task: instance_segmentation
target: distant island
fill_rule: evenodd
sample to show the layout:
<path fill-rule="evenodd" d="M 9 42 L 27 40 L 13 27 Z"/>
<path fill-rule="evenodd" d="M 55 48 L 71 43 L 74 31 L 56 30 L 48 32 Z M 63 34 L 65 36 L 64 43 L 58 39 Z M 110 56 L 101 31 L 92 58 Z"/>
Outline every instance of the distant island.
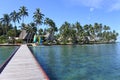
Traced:
<path fill-rule="evenodd" d="M 45 45 L 50 44 L 87 44 L 104 43 L 112 43 L 116 42 L 117 38 L 119 34 L 114 30 L 111 31 L 111 30 L 110 26 L 104 25 L 102 23 L 86 24 L 82 26 L 80 23 L 81 22 L 71 23 L 70 23 L 66 21 L 60 26 L 56 26 L 55 22 L 51 19 L 47 17 L 41 12 L 40 8 L 37 8 L 33 14 L 33 19 L 30 23 L 26 24 L 24 20 L 26 18 L 29 16 L 28 10 L 25 6 L 21 6 L 19 10 L 18 8 L 18 11 L 15 11 L 15 10 L 9 14 L 4 13 L 2 18 L 0 18 L 0 44 L 7 43 L 13 44 L 24 43 L 40 43 Z M 45 25 L 49 27 L 46 28 L 41 28 Z"/>

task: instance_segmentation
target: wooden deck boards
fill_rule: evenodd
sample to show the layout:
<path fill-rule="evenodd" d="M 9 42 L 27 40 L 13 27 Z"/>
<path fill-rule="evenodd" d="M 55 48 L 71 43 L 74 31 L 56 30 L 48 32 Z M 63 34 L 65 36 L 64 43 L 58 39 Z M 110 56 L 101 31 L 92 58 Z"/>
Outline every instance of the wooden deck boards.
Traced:
<path fill-rule="evenodd" d="M 0 80 L 49 80 L 48 78 L 42 69 L 34 58 L 34 57 L 31 53 L 27 46 L 28 45 L 22 45 L 16 53 L 8 64 L 0 75 Z"/>

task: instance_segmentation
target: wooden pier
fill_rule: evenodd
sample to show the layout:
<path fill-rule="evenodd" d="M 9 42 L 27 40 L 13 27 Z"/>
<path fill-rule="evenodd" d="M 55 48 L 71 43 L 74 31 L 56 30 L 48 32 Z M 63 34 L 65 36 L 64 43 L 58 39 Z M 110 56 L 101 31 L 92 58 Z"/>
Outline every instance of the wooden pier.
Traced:
<path fill-rule="evenodd" d="M 21 45 L 21 46 L 10 61 L 9 62 L 0 75 L 0 80 L 49 80 L 48 76 L 46 74 L 42 68 L 41 67 L 36 60 L 27 46 L 28 45 Z"/>

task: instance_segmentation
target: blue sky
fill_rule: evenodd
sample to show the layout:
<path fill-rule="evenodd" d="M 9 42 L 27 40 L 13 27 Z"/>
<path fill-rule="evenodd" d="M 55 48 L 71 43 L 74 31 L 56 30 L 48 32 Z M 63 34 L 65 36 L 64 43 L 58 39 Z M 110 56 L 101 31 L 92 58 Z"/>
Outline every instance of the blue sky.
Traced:
<path fill-rule="evenodd" d="M 9 13 L 13 11 L 14 10 L 19 11 L 17 10 L 21 7 L 19 6 L 26 6 L 28 10 L 29 14 L 29 17 L 26 17 L 25 20 L 26 23 L 30 23 L 33 19 L 32 20 L 33 12 L 34 12 L 36 8 L 40 8 L 42 13 L 45 14 L 45 17 L 48 17 L 54 20 L 57 26 L 58 27 L 59 27 L 66 21 L 70 22 L 71 23 L 76 23 L 74 22 L 79 21 L 82 25 L 87 24 L 94 24 L 95 22 L 102 23 L 102 24 L 110 26 L 112 30 L 116 30 L 120 35 L 120 0 L 2 0 L 0 3 L 0 17 L 2 17 L 4 13 Z M 120 42 L 120 38 L 119 36 L 119 40 Z"/>

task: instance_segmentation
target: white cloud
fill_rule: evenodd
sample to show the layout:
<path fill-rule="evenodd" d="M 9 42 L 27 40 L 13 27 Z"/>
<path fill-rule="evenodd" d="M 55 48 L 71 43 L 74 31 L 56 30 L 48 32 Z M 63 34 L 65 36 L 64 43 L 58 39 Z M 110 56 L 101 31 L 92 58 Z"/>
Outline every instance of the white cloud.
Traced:
<path fill-rule="evenodd" d="M 103 9 L 107 11 L 109 10 L 110 11 L 120 10 L 120 0 L 66 0 L 68 1 L 75 5 L 84 6 L 90 8 L 90 11 L 94 11 L 95 9 L 99 9 L 99 8 Z"/>
<path fill-rule="evenodd" d="M 119 10 L 120 10 L 120 0 L 116 1 L 118 2 L 112 4 L 110 8 L 110 11 Z"/>
<path fill-rule="evenodd" d="M 71 2 L 77 4 L 82 5 L 88 7 L 99 8 L 101 5 L 103 0 L 71 0 Z"/>
<path fill-rule="evenodd" d="M 90 12 L 93 12 L 94 10 L 94 8 L 90 8 Z"/>

